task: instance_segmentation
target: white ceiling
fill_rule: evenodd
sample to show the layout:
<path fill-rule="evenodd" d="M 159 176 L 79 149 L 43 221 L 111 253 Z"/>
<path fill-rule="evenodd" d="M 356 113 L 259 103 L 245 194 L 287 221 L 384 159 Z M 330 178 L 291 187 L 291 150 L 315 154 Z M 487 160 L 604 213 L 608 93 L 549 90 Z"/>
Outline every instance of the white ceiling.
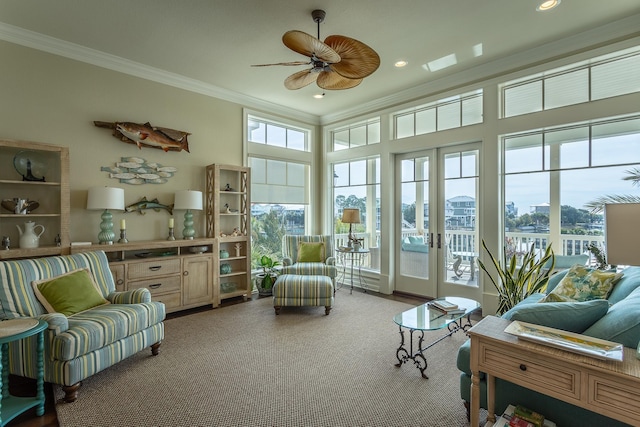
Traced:
<path fill-rule="evenodd" d="M 559 7 L 548 13 L 535 12 L 538 0 L 264 0 L 5 0 L 0 3 L 0 38 L 34 47 L 64 51 L 70 57 L 93 56 L 88 61 L 98 64 L 102 61 L 120 62 L 123 68 L 144 64 L 143 73 L 189 82 L 184 86 L 199 87 L 203 93 L 220 94 L 229 99 L 237 96 L 262 106 L 282 107 L 312 117 L 326 117 L 402 93 L 407 97 L 429 82 L 482 65 L 486 68 L 503 59 L 559 40 L 622 19 L 640 24 L 640 0 L 563 0 Z M 250 65 L 305 59 L 283 45 L 281 39 L 284 32 L 295 29 L 317 36 L 317 27 L 310 16 L 313 9 L 324 9 L 328 15 L 320 27 L 321 40 L 332 34 L 346 35 L 366 43 L 380 54 L 381 67 L 356 88 L 340 91 L 327 91 L 324 99 L 314 99 L 312 95 L 323 92 L 314 84 L 296 91 L 287 90 L 282 83 L 288 75 L 305 68 L 280 66 L 257 68 Z M 458 65 L 436 72 L 425 71 L 422 64 L 451 54 L 456 54 Z M 392 65 L 401 58 L 410 64 L 401 70 Z M 472 47 L 482 44 L 482 56 L 474 56 Z M 100 52 L 93 52 L 67 43 L 77 44 Z M 40 34 L 57 39 L 42 38 Z M 557 54 L 549 48 L 549 55 Z"/>

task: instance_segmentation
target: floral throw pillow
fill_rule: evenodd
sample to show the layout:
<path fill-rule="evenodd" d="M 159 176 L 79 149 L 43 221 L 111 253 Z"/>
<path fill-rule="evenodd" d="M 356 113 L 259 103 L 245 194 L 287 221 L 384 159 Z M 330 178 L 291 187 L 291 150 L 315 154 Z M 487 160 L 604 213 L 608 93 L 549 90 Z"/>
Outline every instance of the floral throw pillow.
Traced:
<path fill-rule="evenodd" d="M 621 278 L 624 274 L 608 271 L 603 271 L 591 268 L 581 265 L 573 265 L 558 285 L 545 297 L 539 302 L 587 301 L 597 299 L 607 299 L 613 288 L 613 287 Z"/>

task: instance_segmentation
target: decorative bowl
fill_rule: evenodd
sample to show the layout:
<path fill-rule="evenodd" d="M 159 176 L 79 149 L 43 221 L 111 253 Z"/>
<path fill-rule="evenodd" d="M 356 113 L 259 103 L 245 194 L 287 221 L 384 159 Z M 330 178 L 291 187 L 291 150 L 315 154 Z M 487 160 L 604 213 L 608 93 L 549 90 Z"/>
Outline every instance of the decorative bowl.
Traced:
<path fill-rule="evenodd" d="M 189 252 L 196 254 L 207 252 L 208 248 L 207 246 L 199 246 L 197 247 L 189 247 Z"/>
<path fill-rule="evenodd" d="M 7 210 L 13 213 L 20 214 L 24 214 L 29 213 L 39 207 L 39 203 L 37 201 L 14 198 L 15 199 L 2 199 L 1 206 Z M 21 204 L 21 208 L 17 208 L 20 204 Z"/>
<path fill-rule="evenodd" d="M 237 289 L 237 284 L 232 282 L 228 283 L 221 283 L 220 286 L 220 290 L 222 293 L 226 293 L 233 292 Z"/>
<path fill-rule="evenodd" d="M 225 263 L 224 263 L 220 265 L 220 273 L 223 274 L 229 274 L 232 272 L 232 268 L 231 264 Z"/>

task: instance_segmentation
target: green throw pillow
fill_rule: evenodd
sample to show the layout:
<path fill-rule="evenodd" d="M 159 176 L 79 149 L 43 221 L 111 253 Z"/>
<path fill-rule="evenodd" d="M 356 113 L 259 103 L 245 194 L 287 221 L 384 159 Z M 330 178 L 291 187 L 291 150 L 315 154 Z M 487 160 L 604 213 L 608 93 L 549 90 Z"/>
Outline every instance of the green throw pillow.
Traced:
<path fill-rule="evenodd" d="M 585 301 L 597 299 L 606 299 L 611 292 L 616 282 L 619 281 L 623 274 L 599 270 L 580 265 L 573 265 L 560 282 L 541 302 Z"/>
<path fill-rule="evenodd" d="M 31 282 L 36 297 L 45 308 L 48 313 L 58 312 L 68 317 L 74 314 L 90 309 L 90 308 L 109 303 L 100 293 L 91 273 L 86 269 L 80 269 L 49 279 Z"/>
<path fill-rule="evenodd" d="M 322 242 L 301 242 L 298 247 L 298 253 L 297 262 L 325 262 L 325 244 Z"/>

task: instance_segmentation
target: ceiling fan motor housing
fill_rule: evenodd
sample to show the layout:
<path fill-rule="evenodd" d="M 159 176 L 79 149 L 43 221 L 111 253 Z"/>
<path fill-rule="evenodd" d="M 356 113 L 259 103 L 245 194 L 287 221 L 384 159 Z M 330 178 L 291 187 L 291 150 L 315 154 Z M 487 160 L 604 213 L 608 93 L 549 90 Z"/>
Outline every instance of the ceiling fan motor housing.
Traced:
<path fill-rule="evenodd" d="M 320 23 L 324 21 L 326 14 L 327 13 L 323 10 L 318 10 L 320 9 L 312 11 L 312 15 L 313 21 L 319 24 Z"/>

